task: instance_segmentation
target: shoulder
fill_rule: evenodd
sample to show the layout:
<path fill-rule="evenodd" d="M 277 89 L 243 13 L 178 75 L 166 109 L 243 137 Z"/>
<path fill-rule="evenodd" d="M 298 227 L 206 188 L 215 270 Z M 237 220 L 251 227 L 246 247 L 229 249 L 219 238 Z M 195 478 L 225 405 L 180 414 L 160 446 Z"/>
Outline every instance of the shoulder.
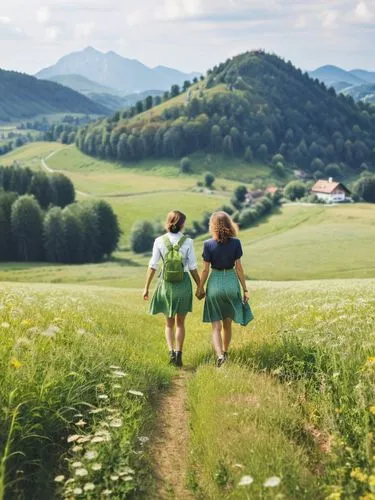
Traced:
<path fill-rule="evenodd" d="M 210 238 L 212 239 L 205 240 L 204 242 L 204 246 L 207 247 L 211 247 L 216 243 L 214 239 Z"/>
<path fill-rule="evenodd" d="M 241 240 L 238 238 L 233 238 L 230 240 L 234 243 L 231 243 L 236 246 L 241 246 Z"/>
<path fill-rule="evenodd" d="M 160 246 L 164 241 L 164 239 L 165 235 L 164 235 L 157 237 L 154 241 L 154 243 L 156 246 Z"/>

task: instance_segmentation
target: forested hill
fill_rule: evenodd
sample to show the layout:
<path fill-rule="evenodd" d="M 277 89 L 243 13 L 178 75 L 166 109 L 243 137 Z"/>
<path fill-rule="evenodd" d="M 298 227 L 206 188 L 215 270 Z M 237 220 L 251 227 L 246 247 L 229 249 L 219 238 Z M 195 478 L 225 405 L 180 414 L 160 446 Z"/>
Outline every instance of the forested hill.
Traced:
<path fill-rule="evenodd" d="M 0 70 L 0 121 L 6 121 L 33 117 L 40 114 L 49 114 L 61 112 L 97 114 L 108 114 L 108 110 L 104 107 L 92 101 L 86 97 L 68 88 L 53 82 L 40 80 L 31 76 L 11 71 Z"/>
<path fill-rule="evenodd" d="M 316 172 L 321 170 L 329 163 L 344 164 L 358 170 L 375 164 L 375 109 L 362 103 L 355 104 L 352 98 L 339 95 L 324 85 L 278 57 L 261 51 L 246 53 L 229 60 L 209 71 L 205 80 L 189 86 L 185 84 L 186 93 L 180 94 L 178 86 L 172 87 L 171 92 L 165 95 L 164 102 L 153 107 L 153 99 L 139 103 L 131 109 L 81 130 L 77 137 L 77 146 L 88 154 L 122 161 L 137 160 L 147 157 L 181 157 L 199 151 L 244 157 L 250 162 L 253 157 L 266 163 L 278 152 L 286 163 Z"/>

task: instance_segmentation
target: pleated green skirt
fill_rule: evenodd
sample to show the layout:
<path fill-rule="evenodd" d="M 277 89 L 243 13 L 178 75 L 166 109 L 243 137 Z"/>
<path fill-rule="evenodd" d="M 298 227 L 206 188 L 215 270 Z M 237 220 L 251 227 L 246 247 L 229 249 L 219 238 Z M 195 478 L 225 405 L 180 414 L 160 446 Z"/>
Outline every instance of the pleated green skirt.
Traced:
<path fill-rule="evenodd" d="M 179 283 L 170 283 L 160 279 L 151 301 L 150 306 L 150 313 L 154 315 L 161 313 L 168 317 L 172 317 L 177 314 L 184 315 L 192 311 L 192 303 L 193 299 L 192 286 L 189 274 L 185 271 L 183 281 Z"/>
<path fill-rule="evenodd" d="M 239 280 L 234 269 L 219 271 L 213 269 L 208 280 L 206 294 L 206 298 L 204 306 L 203 322 L 208 323 L 223 320 L 227 318 L 231 318 L 236 323 L 246 326 L 254 317 L 249 304 L 243 304 Z"/>

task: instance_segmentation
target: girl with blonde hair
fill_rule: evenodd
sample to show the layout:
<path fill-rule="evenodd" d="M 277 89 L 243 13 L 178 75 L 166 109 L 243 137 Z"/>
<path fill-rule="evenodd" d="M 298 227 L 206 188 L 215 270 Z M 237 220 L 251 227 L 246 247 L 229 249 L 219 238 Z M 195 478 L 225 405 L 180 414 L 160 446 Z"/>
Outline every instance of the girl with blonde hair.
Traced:
<path fill-rule="evenodd" d="M 221 211 L 213 214 L 210 220 L 210 231 L 212 238 L 204 242 L 203 256 L 204 266 L 197 291 L 197 297 L 202 298 L 205 294 L 204 287 L 208 279 L 204 309 L 203 322 L 212 323 L 212 330 L 213 344 L 218 357 L 217 362 L 219 368 L 227 359 L 232 336 L 232 321 L 245 326 L 254 318 L 249 305 L 249 295 L 246 283 L 244 270 L 241 261 L 243 253 L 240 240 L 236 237 L 238 233 L 238 228 L 227 213 Z M 241 293 L 240 284 L 243 289 Z"/>
<path fill-rule="evenodd" d="M 150 313 L 154 315 L 161 313 L 165 315 L 166 319 L 165 335 L 170 354 L 170 363 L 181 368 L 182 364 L 182 353 L 185 337 L 185 323 L 186 315 L 192 311 L 192 285 L 189 275 L 189 271 L 198 287 L 200 282 L 194 248 L 192 239 L 183 235 L 186 218 L 185 214 L 177 210 L 172 210 L 167 216 L 165 227 L 166 234 L 157 238 L 154 243 L 152 256 L 149 264 L 143 296 L 144 300 L 149 300 L 149 289 L 161 259 L 163 263 L 163 269 L 150 305 Z M 166 265 L 168 260 L 172 263 L 173 268 L 169 272 Z M 179 274 L 178 278 L 172 277 Z M 170 259 L 168 255 L 174 256 Z"/>

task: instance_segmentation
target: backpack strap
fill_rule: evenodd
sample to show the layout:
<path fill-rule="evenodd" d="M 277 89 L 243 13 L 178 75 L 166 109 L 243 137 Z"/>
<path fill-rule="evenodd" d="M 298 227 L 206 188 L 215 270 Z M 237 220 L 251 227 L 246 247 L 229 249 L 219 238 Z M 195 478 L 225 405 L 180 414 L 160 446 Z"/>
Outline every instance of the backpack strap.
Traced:
<path fill-rule="evenodd" d="M 187 239 L 188 239 L 186 235 L 182 236 L 175 246 L 179 247 L 178 248 L 178 249 L 182 249 L 181 248 Z"/>
<path fill-rule="evenodd" d="M 173 246 L 169 239 L 168 235 L 166 234 L 165 236 L 164 234 L 163 241 L 168 251 L 172 250 L 173 248 Z"/>

